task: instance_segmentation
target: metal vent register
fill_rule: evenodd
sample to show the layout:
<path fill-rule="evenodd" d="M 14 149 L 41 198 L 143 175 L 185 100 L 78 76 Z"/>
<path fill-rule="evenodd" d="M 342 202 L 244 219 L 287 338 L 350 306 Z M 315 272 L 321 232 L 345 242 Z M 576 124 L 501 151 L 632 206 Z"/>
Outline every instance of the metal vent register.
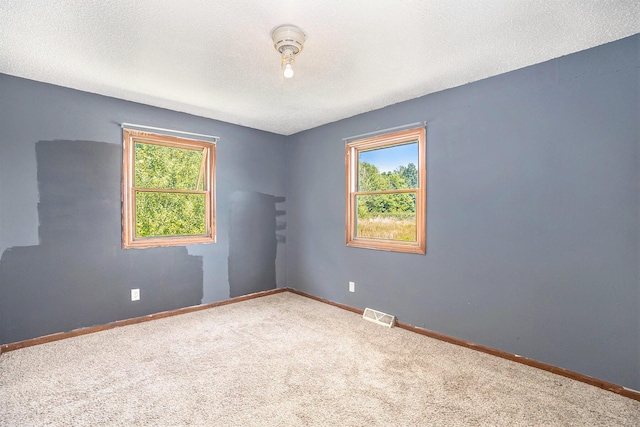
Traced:
<path fill-rule="evenodd" d="M 365 308 L 363 315 L 363 319 L 385 326 L 390 328 L 394 326 L 395 322 L 395 316 L 378 311 L 370 308 Z"/>

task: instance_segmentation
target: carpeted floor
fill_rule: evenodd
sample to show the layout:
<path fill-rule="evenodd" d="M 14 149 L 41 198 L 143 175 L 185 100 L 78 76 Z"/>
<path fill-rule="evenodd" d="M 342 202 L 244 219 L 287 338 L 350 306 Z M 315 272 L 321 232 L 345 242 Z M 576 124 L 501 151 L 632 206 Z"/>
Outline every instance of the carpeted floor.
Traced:
<path fill-rule="evenodd" d="M 397 328 L 390 329 L 362 320 L 359 315 L 287 292 L 242 302 L 106 331 L 10 352 L 0 355 L 0 426 L 168 426 L 191 425 L 224 426 L 638 426 L 640 422 L 640 402 L 547 372 L 432 339 Z"/>

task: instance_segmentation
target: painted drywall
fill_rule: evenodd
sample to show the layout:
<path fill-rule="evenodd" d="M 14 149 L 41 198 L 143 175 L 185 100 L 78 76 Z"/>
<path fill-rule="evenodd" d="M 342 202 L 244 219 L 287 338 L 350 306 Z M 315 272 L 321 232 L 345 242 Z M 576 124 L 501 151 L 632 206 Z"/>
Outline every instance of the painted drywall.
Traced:
<path fill-rule="evenodd" d="M 0 344 L 186 306 L 228 299 L 231 294 L 228 263 L 230 246 L 229 235 L 233 193 L 256 192 L 284 202 L 286 176 L 282 166 L 285 153 L 285 137 L 216 121 L 4 75 L 0 75 L 0 321 Z M 119 125 L 124 122 L 133 123 L 218 136 L 216 182 L 217 218 L 217 243 L 183 247 L 122 250 L 120 244 L 120 183 L 122 159 L 122 133 Z M 271 276 L 270 286 L 286 286 L 284 239 L 277 240 L 275 213 L 271 213 L 270 222 L 254 224 L 235 220 L 235 228 L 248 227 L 261 236 L 273 242 L 266 257 L 260 268 L 269 268 Z M 140 288 L 141 301 L 130 302 L 130 288 Z"/>
<path fill-rule="evenodd" d="M 639 98 L 640 34 L 636 36 L 537 65 L 343 120 L 288 137 L 287 146 L 287 279 L 290 286 L 327 299 L 361 308 L 370 307 L 396 315 L 401 321 L 631 387 L 640 390 L 640 292 L 638 266 L 639 245 Z M 345 217 L 344 138 L 423 121 L 427 123 L 427 255 L 416 255 L 345 247 Z M 348 293 L 348 281 L 356 281 L 356 293 Z"/>

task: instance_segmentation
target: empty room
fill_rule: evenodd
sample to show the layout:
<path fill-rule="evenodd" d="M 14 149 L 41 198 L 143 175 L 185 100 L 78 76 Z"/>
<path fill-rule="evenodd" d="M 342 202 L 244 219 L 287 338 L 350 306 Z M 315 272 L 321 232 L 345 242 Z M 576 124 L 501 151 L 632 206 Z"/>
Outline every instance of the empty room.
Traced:
<path fill-rule="evenodd" d="M 640 3 L 634 0 L 595 1 L 487 0 L 456 2 L 440 0 L 300 1 L 132 0 L 0 1 L 0 426 L 362 426 L 383 425 L 406 426 L 636 426 L 640 424 Z"/>

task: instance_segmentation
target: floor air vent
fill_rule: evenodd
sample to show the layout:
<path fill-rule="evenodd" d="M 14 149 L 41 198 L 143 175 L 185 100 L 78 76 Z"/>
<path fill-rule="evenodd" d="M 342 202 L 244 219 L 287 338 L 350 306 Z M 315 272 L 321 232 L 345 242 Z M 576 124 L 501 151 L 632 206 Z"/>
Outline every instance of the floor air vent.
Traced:
<path fill-rule="evenodd" d="M 390 328 L 394 326 L 395 322 L 395 316 L 378 311 L 374 310 L 370 308 L 366 308 L 364 311 L 363 316 L 364 319 Z"/>

